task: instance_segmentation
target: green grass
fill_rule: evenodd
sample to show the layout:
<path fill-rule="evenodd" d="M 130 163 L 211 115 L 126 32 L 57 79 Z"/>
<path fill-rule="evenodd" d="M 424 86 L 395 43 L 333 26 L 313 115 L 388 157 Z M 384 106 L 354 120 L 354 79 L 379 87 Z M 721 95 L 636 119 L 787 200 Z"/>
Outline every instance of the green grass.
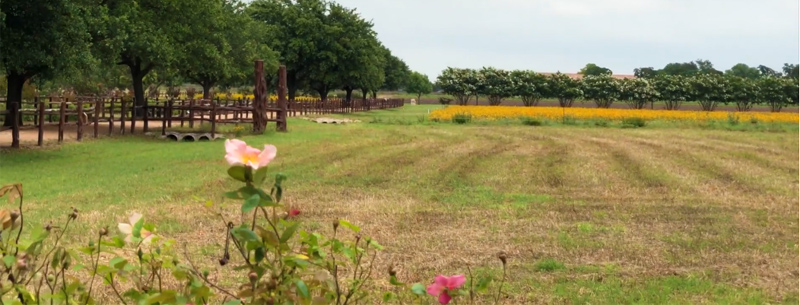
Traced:
<path fill-rule="evenodd" d="M 619 123 L 574 122 L 573 126 L 551 121 L 533 128 L 517 120 L 487 123 L 475 121 L 462 125 L 418 119 L 439 105 L 420 105 L 388 110 L 334 116 L 360 119 L 361 123 L 333 125 L 290 119 L 288 133 L 269 132 L 241 137 L 251 145 L 275 144 L 279 153 L 269 170 L 287 174 L 285 202 L 301 210 L 305 228 L 330 233 L 330 219 L 343 218 L 357 224 L 387 248 L 376 270 L 383 270 L 393 259 L 402 265 L 401 281 L 426 283 L 437 274 L 467 273 L 462 258 L 497 277 L 503 273 L 494 255 L 501 250 L 509 253 L 507 304 L 555 303 L 560 304 L 736 304 L 797 303 L 798 175 L 798 128 L 783 127 L 779 132 L 744 128 L 749 122 L 708 127 L 652 122 L 641 128 L 622 129 Z M 159 234 L 184 240 L 201 265 L 212 268 L 224 239 L 213 213 L 200 207 L 206 199 L 229 209 L 227 217 L 238 217 L 237 203 L 221 200 L 221 193 L 237 186 L 226 175 L 223 142 L 172 142 L 143 137 L 116 137 L 17 151 L 0 151 L 0 184 L 22 182 L 25 189 L 25 226 L 34 226 L 50 220 L 60 223 L 74 205 L 81 213 L 67 242 L 84 244 L 93 230 L 106 225 L 113 228 L 134 210 L 159 225 Z M 383 272 L 376 272 L 376 281 L 388 286 Z"/>

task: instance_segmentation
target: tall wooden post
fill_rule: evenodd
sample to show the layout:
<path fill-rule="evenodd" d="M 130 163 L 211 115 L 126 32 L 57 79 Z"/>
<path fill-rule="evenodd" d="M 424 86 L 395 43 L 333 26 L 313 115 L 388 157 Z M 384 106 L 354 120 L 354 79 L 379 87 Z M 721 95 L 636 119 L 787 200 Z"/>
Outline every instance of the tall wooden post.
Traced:
<path fill-rule="evenodd" d="M 277 115 L 277 131 L 282 132 L 287 132 L 287 118 L 288 108 L 287 93 L 287 73 L 285 64 L 279 67 L 279 74 L 278 97 L 277 105 L 280 110 Z"/>
<path fill-rule="evenodd" d="M 121 113 L 120 117 L 121 125 L 121 132 L 124 136 L 126 130 L 125 129 L 125 121 L 127 110 L 126 106 L 126 102 L 124 98 L 122 98 L 120 99 L 121 103 Z"/>
<path fill-rule="evenodd" d="M 99 116 L 100 118 L 102 112 L 102 108 L 104 103 L 102 98 L 98 98 L 95 102 L 95 108 L 93 120 L 93 134 L 94 138 L 97 138 L 99 133 Z"/>
<path fill-rule="evenodd" d="M 83 101 L 78 100 L 80 101 L 77 101 L 77 110 L 76 108 L 77 116 L 77 121 L 76 119 L 77 127 L 77 141 L 82 141 L 83 135 L 83 126 L 84 120 L 82 119 L 83 111 Z"/>
<path fill-rule="evenodd" d="M 40 101 L 39 105 L 38 106 L 39 121 L 38 128 L 38 139 L 37 143 L 38 147 L 43 145 L 44 123 L 45 103 L 50 103 L 48 102 Z"/>
<path fill-rule="evenodd" d="M 264 77 L 264 69 L 262 60 L 255 60 L 255 80 L 254 78 L 255 85 L 252 118 L 253 116 L 253 132 L 258 133 L 262 133 L 265 131 L 267 123 L 266 113 L 267 101 L 267 86 Z"/>
<path fill-rule="evenodd" d="M 65 100 L 61 101 L 60 105 L 59 114 L 59 118 L 58 139 L 58 143 L 62 143 L 63 142 L 63 138 L 64 128 L 66 116 L 65 111 L 66 113 L 66 105 L 67 101 Z"/>
<path fill-rule="evenodd" d="M 20 117 L 19 113 L 20 107 L 20 102 L 10 102 L 10 108 L 9 110 L 11 114 L 12 124 L 12 143 L 11 148 L 19 148 L 19 123 Z"/>

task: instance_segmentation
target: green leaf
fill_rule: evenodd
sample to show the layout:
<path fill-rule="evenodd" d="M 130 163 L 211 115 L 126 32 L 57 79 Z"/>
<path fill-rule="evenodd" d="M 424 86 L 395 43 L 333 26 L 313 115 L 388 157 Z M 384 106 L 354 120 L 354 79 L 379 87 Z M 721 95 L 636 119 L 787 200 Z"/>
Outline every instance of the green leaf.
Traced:
<path fill-rule="evenodd" d="M 424 285 L 420 283 L 415 283 L 417 284 L 412 285 L 411 289 L 414 294 L 419 295 L 423 295 L 426 293 L 426 289 Z"/>
<path fill-rule="evenodd" d="M 280 240 L 283 243 L 287 242 L 290 238 L 292 238 L 299 226 L 299 223 L 295 222 L 282 233 Z"/>
<path fill-rule="evenodd" d="M 127 264 L 127 260 L 121 257 L 116 257 L 112 259 L 111 259 L 109 263 L 109 266 L 111 266 L 115 268 L 116 269 L 121 269 Z"/>
<path fill-rule="evenodd" d="M 375 239 L 370 238 L 369 242 L 369 246 L 370 245 L 379 250 L 383 250 L 385 248 L 374 240 Z"/>
<path fill-rule="evenodd" d="M 140 238 L 141 238 L 141 231 L 144 225 L 144 218 L 140 218 L 136 223 L 133 228 L 132 233 L 133 237 Z"/>
<path fill-rule="evenodd" d="M 241 301 L 239 300 L 232 300 L 227 302 L 226 302 L 222 305 L 240 305 L 241 303 Z"/>
<path fill-rule="evenodd" d="M 209 200 L 207 200 L 204 205 L 206 207 L 212 207 L 213 205 L 213 201 Z"/>
<path fill-rule="evenodd" d="M 393 275 L 392 275 L 390 277 L 390 284 L 397 286 L 401 286 L 405 284 L 401 282 L 397 279 L 397 277 Z"/>
<path fill-rule="evenodd" d="M 261 200 L 260 196 L 257 194 L 255 194 L 246 199 L 241 208 L 242 212 L 246 213 L 251 211 L 256 208 L 259 204 Z"/>
<path fill-rule="evenodd" d="M 296 282 L 297 288 L 301 294 L 304 298 L 309 298 L 309 293 L 308 288 L 305 283 L 301 280 L 297 280 Z"/>
<path fill-rule="evenodd" d="M 259 241 L 258 237 L 256 233 L 245 227 L 240 227 L 235 229 L 234 228 L 233 234 L 240 237 L 244 241 Z"/>
<path fill-rule="evenodd" d="M 8 255 L 4 257 L 3 256 L 3 261 L 7 268 L 10 268 L 14 263 L 16 261 L 16 257 L 14 256 Z"/>
<path fill-rule="evenodd" d="M 395 298 L 395 294 L 391 292 L 385 292 L 383 296 L 383 300 L 384 302 L 388 302 L 394 299 Z"/>
<path fill-rule="evenodd" d="M 226 192 L 222 195 L 224 195 L 224 197 L 231 199 L 243 199 L 239 192 L 240 191 L 229 191 L 231 192 Z"/>
<path fill-rule="evenodd" d="M 350 229 L 355 232 L 359 232 L 360 230 L 361 229 L 357 226 L 356 226 L 345 220 L 339 220 L 340 225 L 341 225 Z"/>
<path fill-rule="evenodd" d="M 262 183 L 266 180 L 267 167 L 261 167 L 255 172 L 254 177 L 254 182 L 261 184 Z"/>
<path fill-rule="evenodd" d="M 246 173 L 247 169 L 243 166 L 232 166 L 227 171 L 229 175 L 230 176 L 235 179 L 242 182 L 248 182 L 246 179 Z"/>
<path fill-rule="evenodd" d="M 484 277 L 480 278 L 476 287 L 476 291 L 484 291 L 489 287 L 487 286 L 491 283 L 492 279 L 491 277 Z"/>
<path fill-rule="evenodd" d="M 266 253 L 265 248 L 262 246 L 255 249 L 255 263 L 257 264 L 261 262 L 265 257 Z"/>

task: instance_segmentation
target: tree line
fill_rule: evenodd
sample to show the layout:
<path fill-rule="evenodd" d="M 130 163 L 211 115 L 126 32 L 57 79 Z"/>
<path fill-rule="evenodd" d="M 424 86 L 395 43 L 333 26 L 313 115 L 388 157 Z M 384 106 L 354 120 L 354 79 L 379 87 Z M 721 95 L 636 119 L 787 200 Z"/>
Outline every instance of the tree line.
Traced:
<path fill-rule="evenodd" d="M 360 91 L 364 97 L 381 89 L 394 90 L 405 86 L 413 74 L 405 63 L 380 42 L 371 22 L 362 17 L 356 10 L 328 0 L 257 0 L 247 3 L 237 0 L 1 0 L 0 5 L 0 68 L 7 102 L 22 101 L 23 87 L 33 84 L 44 91 L 74 90 L 81 94 L 105 94 L 110 88 L 131 89 L 136 105 L 144 105 L 146 92 L 157 92 L 162 85 L 171 88 L 187 83 L 199 85 L 208 99 L 213 88 L 251 90 L 253 82 L 253 62 L 260 58 L 269 72 L 276 71 L 279 64 L 286 65 L 288 93 L 290 100 L 299 92 L 314 92 L 324 99 L 331 90 L 346 90 L 348 102 L 354 90 Z M 270 88 L 276 88 L 276 73 L 268 73 Z M 4 123 L 11 125 L 8 116 Z"/>
<path fill-rule="evenodd" d="M 786 65 L 783 73 L 770 70 L 755 68 L 759 71 L 758 77 L 751 73 L 742 75 L 740 64 L 728 71 L 717 73 L 706 65 L 692 73 L 667 67 L 650 74 L 643 74 L 637 69 L 635 78 L 620 78 L 612 76 L 612 70 L 589 63 L 580 73 L 581 77 L 571 77 L 564 73 L 545 74 L 527 70 L 515 70 L 511 71 L 487 67 L 479 69 L 469 69 L 448 67 L 437 77 L 436 84 L 445 94 L 452 95 L 458 104 L 465 105 L 472 97 L 485 96 L 491 105 L 500 105 L 505 98 L 519 97 L 525 106 L 536 106 L 541 99 L 557 99 L 560 107 L 571 107 L 576 99 L 593 100 L 599 108 L 607 108 L 617 101 L 626 102 L 631 108 L 640 109 L 656 101 L 663 101 L 666 109 L 677 110 L 686 101 L 696 101 L 705 111 L 712 111 L 720 104 L 735 104 L 738 111 L 747 111 L 757 104 L 766 104 L 774 111 L 780 111 L 785 105 L 798 105 L 798 88 L 797 65 Z"/>

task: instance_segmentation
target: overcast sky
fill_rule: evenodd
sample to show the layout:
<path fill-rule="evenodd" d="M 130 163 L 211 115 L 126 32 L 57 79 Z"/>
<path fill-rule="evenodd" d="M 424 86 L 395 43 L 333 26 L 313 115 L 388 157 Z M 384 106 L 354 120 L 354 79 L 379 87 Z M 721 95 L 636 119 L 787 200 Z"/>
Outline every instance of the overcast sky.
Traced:
<path fill-rule="evenodd" d="M 701 58 L 710 60 L 718 70 L 725 70 L 739 62 L 754 66 L 763 64 L 779 70 L 784 63 L 798 63 L 799 25 L 798 0 L 463 0 L 337 0 L 340 4 L 356 8 L 365 18 L 374 22 L 379 39 L 414 70 L 427 74 L 433 81 L 446 66 L 473 68 L 489 66 L 505 69 L 530 69 L 541 72 L 576 72 L 587 63 L 591 62 L 612 69 L 615 74 L 631 74 L 635 67 L 652 66 L 660 69 L 669 62 L 686 62 Z"/>

